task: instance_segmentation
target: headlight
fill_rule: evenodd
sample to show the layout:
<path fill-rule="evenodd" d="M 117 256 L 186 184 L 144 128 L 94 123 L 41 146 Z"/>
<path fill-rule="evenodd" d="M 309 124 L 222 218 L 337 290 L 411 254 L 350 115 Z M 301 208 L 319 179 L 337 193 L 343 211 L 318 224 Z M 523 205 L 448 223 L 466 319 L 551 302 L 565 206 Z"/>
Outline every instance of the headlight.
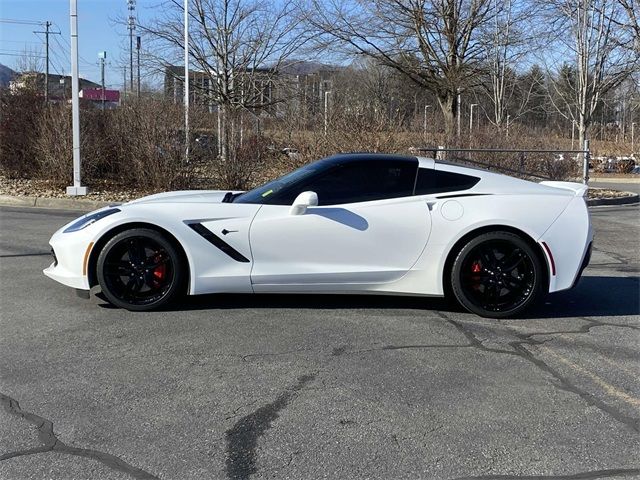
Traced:
<path fill-rule="evenodd" d="M 117 208 L 111 208 L 88 214 L 80 218 L 66 228 L 65 228 L 63 232 L 66 233 L 78 231 L 92 224 L 101 219 L 113 214 L 120 212 L 121 210 Z"/>

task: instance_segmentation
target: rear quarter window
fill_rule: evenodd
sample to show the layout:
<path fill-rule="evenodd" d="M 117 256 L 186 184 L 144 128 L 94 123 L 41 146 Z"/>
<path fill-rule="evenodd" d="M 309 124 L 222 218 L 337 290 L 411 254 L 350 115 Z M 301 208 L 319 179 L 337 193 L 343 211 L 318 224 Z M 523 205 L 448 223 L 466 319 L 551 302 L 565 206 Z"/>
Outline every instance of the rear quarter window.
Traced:
<path fill-rule="evenodd" d="M 415 195 L 424 195 L 460 191 L 469 189 L 476 185 L 481 179 L 478 177 L 450 172 L 419 168 L 418 175 L 416 180 Z"/>

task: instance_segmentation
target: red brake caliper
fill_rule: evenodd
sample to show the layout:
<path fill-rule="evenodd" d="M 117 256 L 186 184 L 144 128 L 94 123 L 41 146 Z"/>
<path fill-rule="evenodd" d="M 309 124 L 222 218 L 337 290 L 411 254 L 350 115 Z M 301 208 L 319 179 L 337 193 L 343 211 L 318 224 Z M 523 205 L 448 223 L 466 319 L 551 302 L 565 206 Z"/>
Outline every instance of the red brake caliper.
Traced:
<path fill-rule="evenodd" d="M 155 280 L 159 283 L 163 281 L 165 277 L 166 273 L 166 265 L 163 263 L 159 265 L 153 270 L 153 276 Z M 161 255 L 156 255 L 158 256 L 154 257 L 154 262 L 159 262 L 161 259 Z"/>
<path fill-rule="evenodd" d="M 479 274 L 482 270 L 482 266 L 480 262 L 478 261 L 474 261 L 471 265 L 471 270 L 473 274 Z M 472 287 L 475 290 L 480 290 L 481 283 L 480 282 L 480 277 L 475 275 L 471 277 L 473 282 Z"/>

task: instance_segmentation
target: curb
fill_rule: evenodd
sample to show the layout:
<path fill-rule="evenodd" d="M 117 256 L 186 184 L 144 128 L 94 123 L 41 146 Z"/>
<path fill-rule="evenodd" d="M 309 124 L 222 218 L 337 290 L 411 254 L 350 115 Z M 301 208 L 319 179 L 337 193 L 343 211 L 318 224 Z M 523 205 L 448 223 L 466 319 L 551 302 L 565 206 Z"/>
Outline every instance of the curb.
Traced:
<path fill-rule="evenodd" d="M 622 178 L 616 177 L 612 178 L 602 177 L 589 177 L 589 183 L 598 183 L 621 184 L 640 184 L 640 178 Z"/>
<path fill-rule="evenodd" d="M 86 211 L 95 210 L 114 203 L 114 202 L 81 199 L 59 198 L 52 198 L 28 196 L 22 196 L 0 195 L 0 206 L 29 207 L 55 209 L 64 209 Z"/>
<path fill-rule="evenodd" d="M 630 192 L 623 192 L 630 194 L 629 196 L 614 198 L 597 199 L 587 200 L 587 204 L 590 208 L 592 206 L 615 205 L 620 205 L 635 204 L 640 203 L 640 195 Z"/>

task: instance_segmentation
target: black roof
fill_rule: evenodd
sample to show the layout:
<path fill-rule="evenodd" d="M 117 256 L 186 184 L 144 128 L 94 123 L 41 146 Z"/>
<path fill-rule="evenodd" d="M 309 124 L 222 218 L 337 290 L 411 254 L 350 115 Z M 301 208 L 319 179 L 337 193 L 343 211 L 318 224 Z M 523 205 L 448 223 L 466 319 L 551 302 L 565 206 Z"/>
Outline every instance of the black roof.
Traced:
<path fill-rule="evenodd" d="M 393 154 L 373 153 L 359 152 L 357 153 L 343 153 L 324 158 L 325 159 L 319 160 L 324 163 L 335 164 L 344 164 L 352 162 L 365 161 L 408 161 L 417 162 L 417 157 L 408 155 Z"/>

